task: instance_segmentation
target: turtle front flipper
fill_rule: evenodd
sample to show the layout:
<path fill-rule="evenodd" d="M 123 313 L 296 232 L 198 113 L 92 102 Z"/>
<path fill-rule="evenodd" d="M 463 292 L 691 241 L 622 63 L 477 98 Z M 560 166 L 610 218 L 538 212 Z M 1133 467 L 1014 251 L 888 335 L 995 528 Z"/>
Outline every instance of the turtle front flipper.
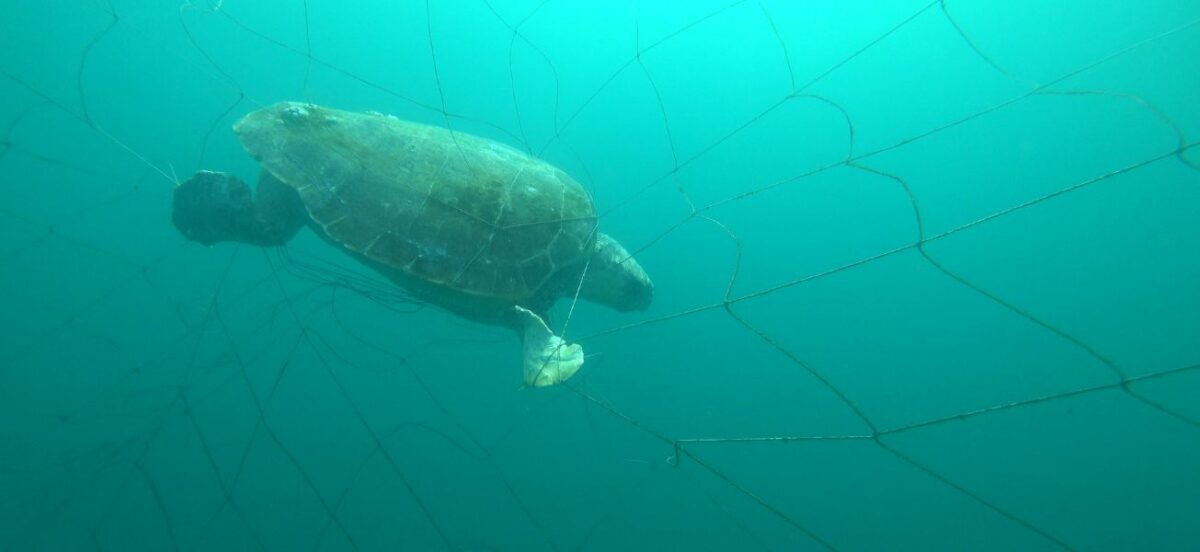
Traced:
<path fill-rule="evenodd" d="M 252 197 L 250 188 L 236 176 L 212 171 L 200 171 L 174 189 L 172 220 L 177 229 L 188 239 L 207 245 L 225 241 L 233 241 L 262 246 L 275 246 L 285 244 L 304 223 L 306 215 L 298 194 L 265 171 L 261 177 L 256 197 Z"/>
<path fill-rule="evenodd" d="M 523 326 L 523 368 L 525 384 L 534 387 L 545 387 L 564 382 L 576 373 L 585 361 L 581 345 L 568 343 L 550 330 L 541 317 L 529 310 L 519 306 L 514 307 Z"/>

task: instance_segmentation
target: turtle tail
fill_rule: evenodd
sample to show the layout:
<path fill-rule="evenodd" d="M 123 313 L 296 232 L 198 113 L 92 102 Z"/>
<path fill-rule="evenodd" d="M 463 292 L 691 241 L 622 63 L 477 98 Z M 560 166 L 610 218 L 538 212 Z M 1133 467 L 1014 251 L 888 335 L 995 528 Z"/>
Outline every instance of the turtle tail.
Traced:
<path fill-rule="evenodd" d="M 227 241 L 241 242 L 261 246 L 276 246 L 285 244 L 305 222 L 305 212 L 300 197 L 294 190 L 264 172 L 260 180 L 257 196 L 253 197 L 249 187 L 236 176 L 212 171 L 200 171 L 174 189 L 172 220 L 177 229 L 188 239 L 206 245 Z"/>

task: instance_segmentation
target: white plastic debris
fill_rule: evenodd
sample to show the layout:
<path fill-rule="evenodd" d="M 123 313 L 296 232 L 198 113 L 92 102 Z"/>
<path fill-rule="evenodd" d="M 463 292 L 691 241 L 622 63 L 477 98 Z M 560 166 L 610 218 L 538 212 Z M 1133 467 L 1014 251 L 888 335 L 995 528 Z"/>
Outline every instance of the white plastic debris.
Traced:
<path fill-rule="evenodd" d="M 523 367 L 525 384 L 534 387 L 546 387 L 567 381 L 571 377 L 581 368 L 585 360 L 581 345 L 568 343 L 551 331 L 540 316 L 520 306 L 513 307 L 521 317 L 524 325 L 523 340 Z"/>

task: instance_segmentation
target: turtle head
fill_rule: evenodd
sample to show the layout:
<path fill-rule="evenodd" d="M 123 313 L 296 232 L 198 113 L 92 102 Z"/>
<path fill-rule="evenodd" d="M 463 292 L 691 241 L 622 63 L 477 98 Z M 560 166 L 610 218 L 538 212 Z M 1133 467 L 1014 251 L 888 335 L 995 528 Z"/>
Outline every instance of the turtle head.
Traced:
<path fill-rule="evenodd" d="M 207 246 L 220 242 L 238 242 L 264 246 L 276 246 L 285 244 L 305 222 L 305 212 L 299 197 L 294 190 L 265 173 L 259 183 L 256 196 L 252 196 L 250 188 L 240 179 L 230 174 L 212 171 L 200 171 L 174 188 L 172 220 L 177 229 L 188 239 Z"/>
<path fill-rule="evenodd" d="M 238 178 L 228 174 L 210 171 L 201 171 L 174 188 L 172 220 L 177 229 L 188 239 L 206 245 L 227 241 L 246 241 L 252 227 L 254 206 L 250 188 Z"/>
<path fill-rule="evenodd" d="M 645 271 L 640 265 L 617 241 L 602 233 L 597 233 L 595 251 L 590 261 L 580 292 L 581 297 L 610 307 L 620 311 L 645 310 L 650 304 L 653 297 L 653 284 Z"/>

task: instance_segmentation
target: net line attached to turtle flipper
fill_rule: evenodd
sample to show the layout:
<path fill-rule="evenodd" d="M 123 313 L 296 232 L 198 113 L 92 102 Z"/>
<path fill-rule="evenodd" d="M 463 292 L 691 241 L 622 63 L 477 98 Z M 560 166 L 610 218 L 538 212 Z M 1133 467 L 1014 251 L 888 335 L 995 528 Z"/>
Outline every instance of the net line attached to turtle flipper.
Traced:
<path fill-rule="evenodd" d="M 596 531 L 623 521 L 618 512 L 577 530 L 561 528 L 529 498 L 540 482 L 530 480 L 510 448 L 565 396 L 652 440 L 668 459 L 646 479 L 663 485 L 689 466 L 798 532 L 814 547 L 836 549 L 845 546 L 796 511 L 743 481 L 706 451 L 746 445 L 869 441 L 896 460 L 929 476 L 930 482 L 963 496 L 1057 549 L 1078 547 L 1056 526 L 1032 519 L 904 449 L 894 438 L 920 430 L 1106 392 L 1117 392 L 1161 416 L 1200 431 L 1200 420 L 1138 386 L 1198 372 L 1195 362 L 1131 372 L 1088 341 L 999 290 L 972 280 L 950 257 L 930 252 L 925 246 L 1114 180 L 1175 162 L 1195 171 L 1194 148 L 1182 125 L 1147 97 L 1118 90 L 1057 88 L 1074 77 L 1196 28 L 1196 20 L 1150 36 L 1038 85 L 1006 67 L 974 37 L 944 0 L 924 4 L 798 88 L 793 54 L 778 26 L 783 21 L 765 2 L 734 1 L 706 12 L 642 47 L 641 16 L 634 16 L 635 54 L 565 117 L 560 117 L 560 73 L 527 25 L 561 3 L 553 0 L 538 1 L 518 17 L 504 16 L 502 2 L 482 2 L 509 35 L 507 71 L 517 130 L 451 110 L 439 74 L 436 35 L 433 2 L 425 1 L 424 22 L 440 106 L 415 99 L 321 57 L 307 0 L 302 5 L 302 46 L 294 46 L 234 17 L 235 2 L 201 9 L 189 2 L 179 7 L 180 34 L 200 58 L 186 60 L 192 66 L 207 65 L 207 81 L 233 88 L 234 99 L 213 99 L 214 121 L 198 133 L 197 168 L 205 168 L 212 141 L 224 141 L 222 124 L 248 102 L 246 90 L 189 29 L 190 16 L 223 21 L 304 61 L 301 99 L 317 98 L 313 69 L 336 73 L 360 86 L 453 121 L 481 125 L 539 155 L 561 145 L 596 183 L 565 133 L 626 71 L 644 78 L 667 138 L 671 169 L 604 205 L 601 228 L 662 184 L 674 185 L 687 212 L 630 252 L 640 259 L 696 222 L 726 236 L 735 251 L 721 298 L 575 337 L 585 344 L 720 310 L 762 345 L 817 380 L 863 423 L 863 433 L 676 436 L 594 392 L 586 376 L 533 407 L 492 441 L 479 435 L 429 378 L 441 355 L 456 347 L 434 339 L 404 355 L 366 335 L 343 308 L 365 301 L 402 320 L 436 316 L 371 275 L 293 247 L 258 256 L 246 248 L 204 251 L 222 266 L 205 303 L 177 299 L 181 261 L 203 258 L 180 239 L 150 255 L 130 255 L 117 237 L 75 228 L 109 210 L 161 198 L 162 179 L 174 185 L 172 163 L 144 153 L 96 123 L 105 104 L 89 100 L 87 70 L 121 32 L 150 35 L 108 0 L 98 9 L 102 22 L 82 40 L 74 75 L 78 108 L 3 64 L 0 70 L 28 106 L 7 121 L 0 147 L 0 162 L 16 159 L 111 188 L 111 193 L 51 217 L 10 204 L 0 211 L 0 219 L 31 234 L 27 241 L 0 250 L 0 266 L 24 268 L 38 247 L 56 246 L 110 260 L 120 273 L 67 309 L 38 298 L 26 300 L 55 318 L 0 352 L 0 376 L 8 385 L 46 350 L 72 338 L 90 342 L 128 363 L 127 373 L 98 385 L 69 412 L 41 420 L 39 446 L 52 446 L 52 438 L 80 439 L 73 454 L 50 458 L 45 471 L 70 475 L 69 492 L 48 505 L 32 493 L 20 497 L 33 517 L 24 529 L 0 531 L 0 550 L 36 548 L 50 526 L 81 525 L 94 547 L 104 550 L 128 494 L 146 498 L 149 525 L 161 524 L 165 548 L 203 548 L 218 531 L 240 526 L 250 547 L 273 550 L 277 545 L 245 478 L 256 455 L 265 455 L 299 474 L 300 488 L 314 498 L 321 527 L 313 547 L 374 548 L 373 533 L 354 525 L 363 500 L 355 484 L 377 476 L 372 466 L 381 460 L 433 532 L 426 546 L 453 549 L 507 547 L 462 541 L 449 528 L 454 522 L 420 480 L 430 476 L 396 454 L 398 443 L 434 441 L 445 444 L 450 455 L 477 461 L 519 511 L 540 545 L 552 550 L 594 543 Z M 1109 381 L 894 425 L 873 418 L 820 367 L 736 309 L 777 292 L 810 285 L 909 252 L 956 284 L 1080 351 L 1110 371 Z M 1103 97 L 1126 102 L 1156 119 L 1178 139 L 1175 149 L 1052 190 L 937 232 L 927 233 L 920 201 L 903 175 L 872 164 L 874 159 L 1036 96 Z M 905 245 L 759 289 L 737 288 L 743 265 L 743 239 L 716 215 L 720 207 L 791 186 L 839 167 L 875 176 L 900 190 L 909 202 L 916 238 Z M 852 111 L 808 89 L 917 20 L 940 16 L 984 64 L 1012 81 L 1030 85 L 1028 92 L 879 148 L 856 152 Z M 690 155 L 681 157 L 668 113 L 670 106 L 642 56 L 678 37 L 700 32 L 698 27 L 751 7 L 763 16 L 760 31 L 778 41 L 791 89 L 785 97 Z M 849 130 L 846 158 L 839 162 L 697 204 L 680 172 L 795 100 L 820 102 L 841 113 Z M 324 391 L 352 413 L 346 420 L 366 434 L 365 454 L 337 466 L 318 464 L 301 452 L 323 439 L 279 432 L 278 393 L 293 393 L 294 368 L 310 363 L 334 385 Z M 130 158 L 138 174 L 113 175 L 111 166 L 92 167 L 93 159 L 63 159 L 17 137 L 31 118 L 55 110 Z M 513 47 L 519 41 L 535 50 L 553 74 L 552 134 L 541 148 L 526 127 L 516 82 Z M 94 318 L 134 292 L 170 307 L 174 336 L 148 351 L 124 328 L 99 326 Z M 432 411 L 399 422 L 366 404 L 354 374 L 404 372 Z M 231 445 L 217 442 L 198 413 L 214 397 L 243 404 L 252 416 L 253 425 L 231 473 L 225 457 Z M 221 497 L 210 513 L 183 509 L 163 454 L 193 455 L 211 473 L 211 490 Z M 764 535 L 762 522 L 698 480 L 688 483 L 715 519 L 722 519 L 757 548 L 772 549 L 778 534 Z M 128 415 L 135 424 L 94 445 L 73 433 L 78 427 Z M 126 400 L 155 392 L 165 397 L 143 413 L 127 414 Z M 358 366 L 357 346 L 392 360 L 392 369 Z M 569 301 L 561 333 L 565 338 L 576 311 L 582 275 Z M 325 469 L 344 472 L 348 483 L 330 488 Z M 88 511 L 89 493 L 102 491 L 107 506 Z M 275 366 L 264 393 L 257 373 L 265 364 Z M 614 501 L 638 489 L 625 487 L 608 495 Z M 243 392 L 235 395 L 214 381 L 230 382 Z M 275 343 L 260 336 L 278 334 L 291 337 Z M 85 377 L 83 367 L 58 366 Z M 6 479 L 14 466 L 0 466 Z"/>

